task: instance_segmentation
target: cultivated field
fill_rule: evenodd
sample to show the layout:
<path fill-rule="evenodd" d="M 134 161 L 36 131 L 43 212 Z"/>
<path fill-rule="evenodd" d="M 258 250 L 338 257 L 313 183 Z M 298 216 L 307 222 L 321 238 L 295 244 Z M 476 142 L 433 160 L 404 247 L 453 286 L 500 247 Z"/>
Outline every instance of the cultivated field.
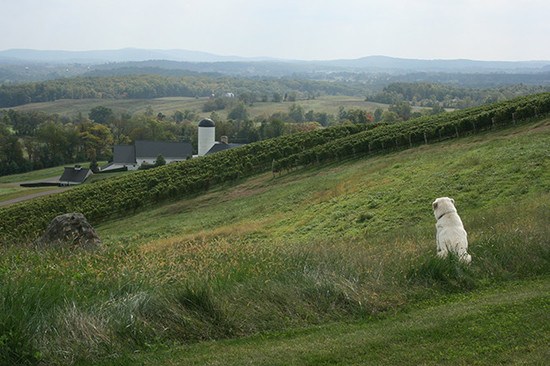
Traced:
<path fill-rule="evenodd" d="M 202 117 L 208 117 L 211 112 L 203 112 L 202 108 L 209 98 L 196 98 L 172 97 L 170 98 L 142 99 L 97 99 L 65 100 L 43 103 L 34 103 L 12 108 L 19 111 L 42 111 L 46 113 L 75 117 L 81 112 L 83 116 L 87 116 L 91 109 L 98 106 L 104 106 L 110 108 L 117 114 L 124 113 L 137 114 L 144 113 L 150 105 L 156 115 L 161 112 L 168 117 L 178 110 L 182 111 L 187 110 L 197 113 Z M 312 109 L 317 112 L 325 112 L 337 116 L 339 107 L 343 106 L 346 110 L 359 108 L 373 112 L 378 106 L 386 110 L 388 105 L 364 101 L 364 98 L 343 96 L 326 96 L 310 100 L 299 100 L 295 102 L 302 106 L 305 112 Z M 287 111 L 292 102 L 275 103 L 271 102 L 257 102 L 249 108 L 249 113 L 252 118 L 259 115 L 270 115 L 277 111 Z M 230 109 L 215 111 L 225 120 Z"/>

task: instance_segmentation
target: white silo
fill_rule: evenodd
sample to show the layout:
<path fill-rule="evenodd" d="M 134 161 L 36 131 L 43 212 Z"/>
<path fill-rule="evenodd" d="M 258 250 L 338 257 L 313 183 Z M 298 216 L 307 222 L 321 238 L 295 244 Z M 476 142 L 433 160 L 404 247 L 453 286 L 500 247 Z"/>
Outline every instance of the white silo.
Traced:
<path fill-rule="evenodd" d="M 204 156 L 212 147 L 215 143 L 215 125 L 214 121 L 208 118 L 204 118 L 199 122 L 198 127 L 198 156 Z"/>

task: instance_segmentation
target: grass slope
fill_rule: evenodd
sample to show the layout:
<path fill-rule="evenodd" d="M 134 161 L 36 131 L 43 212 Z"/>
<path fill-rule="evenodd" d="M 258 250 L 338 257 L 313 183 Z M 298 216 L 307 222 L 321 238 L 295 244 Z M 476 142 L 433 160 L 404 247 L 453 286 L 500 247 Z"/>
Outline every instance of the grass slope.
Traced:
<path fill-rule="evenodd" d="M 209 352 L 223 352 L 233 364 L 269 362 L 275 353 L 282 364 L 377 363 L 463 363 L 460 354 L 444 354 L 443 349 L 462 349 L 472 364 L 478 355 L 488 359 L 484 364 L 543 360 L 547 353 L 548 328 L 542 320 L 548 313 L 547 280 L 550 268 L 550 158 L 548 154 L 550 127 L 549 119 L 514 128 L 329 166 L 301 170 L 273 178 L 270 174 L 257 175 L 237 185 L 227 184 L 205 194 L 145 211 L 133 216 L 104 223 L 97 228 L 106 249 L 94 253 L 55 249 L 31 250 L 13 246 L 0 249 L 0 363 L 108 364 L 162 361 L 171 364 L 222 362 Z M 435 257 L 433 199 L 442 195 L 454 197 L 469 235 L 472 266 L 465 266 L 452 257 L 443 262 Z M 192 343 L 229 338 L 240 340 L 178 348 Z M 264 348 L 267 356 L 263 358 L 247 343 Z M 359 339 L 373 333 L 373 342 L 365 344 Z M 410 347 L 419 347 L 413 358 L 407 354 Z M 505 286 L 491 295 L 486 289 Z M 433 318 L 443 312 L 451 319 Z M 521 331 L 520 324 L 529 324 L 529 330 Z M 455 330 L 453 319 L 461 320 Z M 510 280 L 520 285 L 507 287 Z M 460 334 L 474 334 L 465 340 Z M 167 355 L 164 350 L 177 347 Z"/>
<path fill-rule="evenodd" d="M 469 364 L 487 365 L 504 364 L 521 364 L 544 365 L 550 356 L 550 279 L 544 278 L 539 280 L 517 282 L 492 290 L 445 298 L 443 304 L 431 305 L 393 315 L 356 323 L 334 323 L 314 328 L 227 341 L 214 341 L 136 356 L 141 363 L 161 365 L 325 365 L 420 365 Z"/>

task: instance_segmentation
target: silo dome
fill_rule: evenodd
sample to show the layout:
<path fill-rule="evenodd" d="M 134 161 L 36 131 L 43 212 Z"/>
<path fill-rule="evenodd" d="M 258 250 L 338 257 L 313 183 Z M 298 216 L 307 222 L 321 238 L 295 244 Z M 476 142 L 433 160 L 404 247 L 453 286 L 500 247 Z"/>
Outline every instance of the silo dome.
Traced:
<path fill-rule="evenodd" d="M 198 155 L 203 156 L 214 146 L 215 142 L 215 124 L 213 120 L 205 118 L 199 122 L 198 127 Z"/>
<path fill-rule="evenodd" d="M 203 118 L 199 123 L 198 127 L 215 127 L 215 125 L 214 121 L 208 118 Z"/>

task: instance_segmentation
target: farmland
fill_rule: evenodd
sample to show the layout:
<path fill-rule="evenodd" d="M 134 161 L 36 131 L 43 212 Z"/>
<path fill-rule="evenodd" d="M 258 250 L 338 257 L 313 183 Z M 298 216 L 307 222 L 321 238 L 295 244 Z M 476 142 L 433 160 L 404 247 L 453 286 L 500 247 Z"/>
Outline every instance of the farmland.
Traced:
<path fill-rule="evenodd" d="M 438 131 L 434 130 L 431 142 L 404 149 L 383 149 L 371 154 L 350 154 L 284 170 L 274 176 L 270 171 L 235 177 L 230 169 L 224 173 L 230 180 L 153 205 L 147 204 L 115 217 L 97 220 L 97 228 L 105 249 L 95 252 L 55 249 L 32 250 L 29 242 L 0 248 L 2 333 L 1 360 L 35 363 L 88 364 L 217 364 L 365 363 L 402 364 L 541 362 L 548 353 L 548 292 L 550 196 L 548 147 L 550 120 L 540 117 L 493 129 L 472 131 L 472 125 L 460 124 L 462 137 L 438 142 Z M 445 261 L 436 259 L 431 201 L 438 196 L 453 196 L 469 235 L 472 266 L 463 266 L 452 257 Z M 346 139 L 378 138 L 375 131 L 388 127 L 382 126 L 349 135 Z M 119 180 L 159 177 L 161 173 L 146 172 Z M 284 145 L 281 137 L 281 152 L 291 148 L 291 139 Z M 461 349 L 462 353 L 440 353 L 450 349 Z M 99 182 L 77 190 L 89 190 Z"/>
<path fill-rule="evenodd" d="M 206 96 L 201 98 L 181 97 L 169 97 L 165 98 L 143 99 L 92 99 L 70 100 L 59 100 L 51 102 L 34 103 L 11 108 L 18 111 L 40 111 L 50 114 L 57 114 L 69 117 L 73 117 L 81 113 L 86 116 L 93 107 L 104 106 L 110 108 L 117 114 L 125 113 L 134 114 L 144 114 L 150 105 L 155 115 L 161 112 L 166 115 L 171 115 L 178 110 L 189 110 L 196 113 L 201 117 L 208 117 L 211 113 L 202 111 L 203 105 L 209 100 Z M 309 100 L 299 100 L 295 102 L 302 106 L 305 111 L 309 110 L 322 111 L 337 116 L 340 105 L 347 109 L 360 109 L 373 111 L 378 107 L 387 109 L 387 105 L 373 102 L 366 102 L 363 97 L 335 96 L 324 96 Z M 258 102 L 248 108 L 251 116 L 269 116 L 280 110 L 286 111 L 291 103 Z M 222 119 L 227 119 L 228 109 L 217 112 Z"/>

